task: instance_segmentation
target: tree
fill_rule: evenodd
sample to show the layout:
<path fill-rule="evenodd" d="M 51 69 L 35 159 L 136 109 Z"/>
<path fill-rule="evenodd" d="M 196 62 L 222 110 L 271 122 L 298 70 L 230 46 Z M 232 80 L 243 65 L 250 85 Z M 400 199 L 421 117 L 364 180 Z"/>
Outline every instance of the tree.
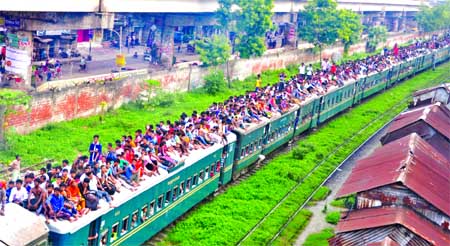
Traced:
<path fill-rule="evenodd" d="M 5 119 L 5 114 L 8 107 L 18 105 L 27 106 L 31 98 L 26 92 L 18 90 L 6 89 L 0 89 L 0 148 L 3 149 L 6 147 L 5 134 L 5 127 L 6 125 L 4 121 Z"/>
<path fill-rule="evenodd" d="M 298 20 L 298 34 L 299 38 L 313 44 L 317 47 L 321 48 L 325 45 L 333 45 L 339 37 L 339 32 L 340 25 L 339 18 L 339 14 L 337 10 L 337 3 L 333 0 L 314 0 L 309 2 L 305 7 L 305 9 L 299 12 Z"/>
<path fill-rule="evenodd" d="M 444 29 L 450 29 L 450 0 L 448 0 L 443 3 L 438 5 L 431 8 L 425 6 L 421 7 L 421 12 L 420 10 L 416 17 L 420 29 L 425 32 L 429 32 Z"/>
<path fill-rule="evenodd" d="M 227 38 L 223 35 L 215 35 L 210 39 L 206 39 L 196 42 L 196 49 L 200 56 L 200 58 L 204 65 L 208 66 L 213 65 L 211 66 L 216 66 L 224 63 L 230 58 L 231 48 Z"/>
<path fill-rule="evenodd" d="M 371 52 L 375 51 L 378 44 L 382 42 L 386 42 L 387 38 L 387 30 L 386 26 L 371 26 L 368 30 L 368 34 L 367 49 L 370 53 Z"/>
<path fill-rule="evenodd" d="M 351 45 L 356 43 L 360 38 L 363 27 L 361 23 L 361 16 L 353 11 L 345 9 L 339 10 L 340 26 L 338 30 L 338 35 L 344 45 L 344 54 L 347 54 Z"/>
<path fill-rule="evenodd" d="M 264 41 L 266 32 L 272 28 L 272 22 L 271 18 L 273 14 L 273 0 L 219 0 L 219 8 L 216 13 L 216 17 L 218 22 L 226 33 L 231 30 L 236 30 L 236 50 L 239 51 L 241 57 L 246 58 L 253 56 L 261 56 L 266 49 L 265 43 Z M 234 28 L 235 26 L 240 28 Z"/>

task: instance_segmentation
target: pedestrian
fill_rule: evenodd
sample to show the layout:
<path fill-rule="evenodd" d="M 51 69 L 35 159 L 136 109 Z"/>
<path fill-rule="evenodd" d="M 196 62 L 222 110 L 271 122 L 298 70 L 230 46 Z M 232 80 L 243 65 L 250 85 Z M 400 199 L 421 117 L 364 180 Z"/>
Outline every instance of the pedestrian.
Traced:
<path fill-rule="evenodd" d="M 16 155 L 15 160 L 12 161 L 10 165 L 10 166 L 12 169 L 12 178 L 11 180 L 15 182 L 20 176 L 20 169 L 21 159 L 19 155 Z"/>
<path fill-rule="evenodd" d="M 255 86 L 257 90 L 261 88 L 261 82 L 262 84 L 261 75 L 259 74 L 257 75 L 256 86 Z"/>

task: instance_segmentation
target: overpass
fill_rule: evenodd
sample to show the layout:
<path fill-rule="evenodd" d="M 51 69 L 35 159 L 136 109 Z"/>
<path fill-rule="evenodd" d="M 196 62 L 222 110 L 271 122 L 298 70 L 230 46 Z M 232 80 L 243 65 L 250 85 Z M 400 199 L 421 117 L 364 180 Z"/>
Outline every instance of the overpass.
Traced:
<path fill-rule="evenodd" d="M 95 12 L 102 13 L 213 13 L 218 7 L 218 2 L 214 0 L 58 0 L 41 0 L 37 1 L 23 0 L 0 0 L 0 11 L 35 12 L 66 12 L 91 13 Z M 344 8 L 356 11 L 402 11 L 413 12 L 418 11 L 421 5 L 429 5 L 429 0 L 337 0 L 339 8 Z M 286 13 L 301 10 L 306 3 L 306 0 L 274 0 L 274 12 L 279 13 Z"/>

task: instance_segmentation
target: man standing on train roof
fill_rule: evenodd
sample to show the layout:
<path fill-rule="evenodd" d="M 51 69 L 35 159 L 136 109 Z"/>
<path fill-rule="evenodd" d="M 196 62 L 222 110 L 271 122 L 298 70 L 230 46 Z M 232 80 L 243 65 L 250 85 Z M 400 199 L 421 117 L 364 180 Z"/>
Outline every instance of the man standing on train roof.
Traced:
<path fill-rule="evenodd" d="M 5 215 L 4 210 L 5 210 L 6 194 L 5 187 L 6 189 L 6 182 L 2 180 L 0 180 L 0 216 L 4 216 Z"/>
<path fill-rule="evenodd" d="M 98 161 L 100 156 L 102 153 L 102 146 L 99 142 L 99 137 L 98 135 L 94 135 L 93 137 L 93 141 L 90 145 L 89 149 L 90 155 L 89 160 L 89 164 L 92 166 Z"/>

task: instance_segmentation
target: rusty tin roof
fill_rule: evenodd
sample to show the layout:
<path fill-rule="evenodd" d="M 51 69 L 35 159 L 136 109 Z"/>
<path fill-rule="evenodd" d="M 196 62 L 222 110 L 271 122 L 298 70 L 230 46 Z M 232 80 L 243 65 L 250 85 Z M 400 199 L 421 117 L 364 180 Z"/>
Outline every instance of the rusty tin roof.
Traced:
<path fill-rule="evenodd" d="M 337 198 L 383 186 L 393 184 L 400 183 L 408 188 L 433 205 L 444 213 L 450 216 L 450 194 L 449 190 L 450 184 L 450 161 L 437 151 L 428 143 L 415 133 L 409 135 L 385 145 L 372 153 L 369 157 L 359 160 L 353 169 L 350 175 L 337 193 Z"/>
<path fill-rule="evenodd" d="M 401 114 L 392 122 L 387 131 L 386 135 L 388 135 L 392 132 L 396 131 L 405 127 L 413 124 L 419 121 L 423 121 L 444 136 L 450 141 L 450 111 L 443 104 L 439 103 L 435 103 L 435 104 L 415 109 Z"/>
<path fill-rule="evenodd" d="M 450 234 L 443 231 L 443 229 L 433 224 L 413 211 L 405 208 L 397 207 L 386 207 L 382 208 L 372 208 L 352 211 L 345 219 L 340 220 L 336 228 L 336 234 L 366 229 L 382 227 L 392 225 L 401 225 L 433 245 L 450 245 Z"/>

